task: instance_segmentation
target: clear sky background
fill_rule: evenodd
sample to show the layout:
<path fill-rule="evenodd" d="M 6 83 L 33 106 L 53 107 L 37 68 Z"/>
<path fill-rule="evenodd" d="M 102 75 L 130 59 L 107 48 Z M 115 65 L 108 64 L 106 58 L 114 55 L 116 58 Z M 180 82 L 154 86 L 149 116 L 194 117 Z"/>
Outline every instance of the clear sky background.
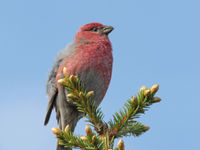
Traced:
<path fill-rule="evenodd" d="M 107 121 L 111 118 L 113 113 L 119 110 L 127 99 L 134 95 L 143 84 L 150 87 L 154 84 L 159 83 L 160 89 L 156 96 L 162 97 L 162 102 L 158 104 L 153 105 L 149 111 L 138 120 L 151 127 L 148 132 L 139 137 L 132 137 L 124 138 L 127 150 L 131 148 L 135 150 L 170 150 L 174 149 L 187 150 L 196 150 L 200 149 L 199 143 L 200 129 L 199 109 L 200 103 L 200 32 L 200 2 L 196 0 L 128 0 L 124 1 L 116 0 L 103 0 L 99 1 L 85 0 L 60 0 L 56 1 L 48 0 L 36 0 L 32 1 L 24 0 L 8 0 L 0 2 L 0 150 L 55 150 L 56 140 L 55 136 L 51 132 L 51 128 L 56 125 L 55 112 L 52 116 L 48 126 L 43 126 L 44 119 L 48 102 L 45 92 L 45 86 L 48 73 L 59 50 L 65 47 L 67 43 L 72 42 L 75 34 L 79 27 L 87 23 L 94 22 L 100 22 L 107 25 L 111 25 L 116 28 L 110 35 L 110 39 L 113 45 L 114 64 L 111 83 L 108 91 L 101 106 L 105 114 L 105 120 Z M 78 124 L 75 133 L 84 133 L 84 129 L 85 123 L 82 119 Z"/>

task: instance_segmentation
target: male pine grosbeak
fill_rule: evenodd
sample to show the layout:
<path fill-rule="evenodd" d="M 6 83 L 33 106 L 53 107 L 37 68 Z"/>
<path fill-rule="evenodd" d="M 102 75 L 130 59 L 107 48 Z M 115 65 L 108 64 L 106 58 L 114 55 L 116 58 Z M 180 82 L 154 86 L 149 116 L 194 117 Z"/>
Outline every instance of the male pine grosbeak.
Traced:
<path fill-rule="evenodd" d="M 47 112 L 44 124 L 45 125 L 48 123 L 52 110 L 55 106 L 56 113 L 56 117 L 58 122 L 59 128 L 63 130 L 69 124 L 71 132 L 73 131 L 78 121 L 81 117 L 81 113 L 77 111 L 76 107 L 67 101 L 67 97 L 68 91 L 61 85 L 57 83 L 58 80 L 64 77 L 63 72 L 63 68 L 65 67 L 68 75 L 77 75 L 79 78 L 82 84 L 84 84 L 86 91 L 94 91 L 94 95 L 92 98 L 95 102 L 95 104 L 100 104 L 108 88 L 110 82 L 112 71 L 113 58 L 112 53 L 112 48 L 111 43 L 107 35 L 113 30 L 113 26 L 106 26 L 99 23 L 90 23 L 81 27 L 75 36 L 74 42 L 65 48 L 64 51 L 59 52 L 55 62 L 49 76 L 47 83 L 47 94 L 49 98 L 49 104 L 48 102 Z M 58 145 L 56 150 L 66 150 L 68 149 Z"/>

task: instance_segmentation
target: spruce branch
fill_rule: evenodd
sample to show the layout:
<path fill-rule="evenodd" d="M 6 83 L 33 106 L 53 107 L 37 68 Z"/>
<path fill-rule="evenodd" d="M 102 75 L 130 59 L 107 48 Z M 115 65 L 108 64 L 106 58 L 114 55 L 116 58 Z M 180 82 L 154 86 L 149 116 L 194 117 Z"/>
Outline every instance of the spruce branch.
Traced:
<path fill-rule="evenodd" d="M 105 140 L 98 136 L 96 136 L 94 132 L 92 132 L 91 128 L 88 126 L 86 126 L 85 131 L 87 135 L 88 136 L 82 136 L 78 135 L 78 136 L 74 134 L 74 133 L 69 130 L 69 125 L 67 125 L 65 129 L 65 131 L 63 131 L 57 128 L 52 128 L 52 131 L 56 136 L 58 140 L 59 145 L 63 145 L 64 147 L 75 148 L 80 148 L 84 150 L 103 150 L 108 149 L 108 148 L 110 145 L 110 143 L 106 143 Z M 110 141 L 108 140 L 107 140 L 108 142 Z"/>
<path fill-rule="evenodd" d="M 67 101 L 77 106 L 77 110 L 83 113 L 90 125 L 94 127 L 96 133 L 92 131 L 92 129 L 87 125 L 85 128 L 86 136 L 75 135 L 70 129 L 67 125 L 64 131 L 56 128 L 52 128 L 52 132 L 56 135 L 60 145 L 67 147 L 74 148 L 79 148 L 85 150 L 113 150 L 114 140 L 117 138 L 125 136 L 138 136 L 145 132 L 149 130 L 149 127 L 135 120 L 140 117 L 140 115 L 145 113 L 149 108 L 152 104 L 160 102 L 162 100 L 158 97 L 154 97 L 159 88 L 159 85 L 154 85 L 150 88 L 143 86 L 140 89 L 139 93 L 133 97 L 127 100 L 127 101 L 124 105 L 120 111 L 114 114 L 112 119 L 107 123 L 103 121 L 103 114 L 101 110 L 97 104 L 96 106 L 92 98 L 94 94 L 94 91 L 86 91 L 84 87 L 78 77 L 73 75 L 68 76 L 66 73 L 66 68 L 64 68 L 62 73 L 66 76 L 62 79 L 58 80 L 58 83 L 64 86 L 68 90 Z M 114 148 L 116 150 L 124 150 L 125 145 L 122 139 L 118 143 L 117 148 Z"/>
<path fill-rule="evenodd" d="M 129 123 L 126 124 L 126 126 L 124 126 L 121 130 L 117 132 L 116 137 L 117 138 L 125 136 L 138 136 L 145 132 L 149 130 L 149 127 L 145 125 L 142 124 L 142 123 L 135 121 L 131 122 L 130 120 Z"/>
<path fill-rule="evenodd" d="M 75 136 L 72 132 L 68 131 L 69 132 L 65 132 L 61 130 L 56 128 L 52 128 L 52 132 L 54 130 L 59 130 L 60 133 L 58 134 L 56 134 L 53 132 L 56 136 L 58 140 L 59 145 L 63 145 L 64 147 L 77 148 L 85 149 L 85 150 L 87 149 L 94 150 L 96 149 L 95 146 L 84 138 L 79 136 Z"/>
<path fill-rule="evenodd" d="M 153 103 L 160 102 L 161 99 L 157 97 L 154 97 L 155 93 L 158 91 L 159 87 L 158 85 L 155 85 L 148 89 L 145 87 L 140 88 L 140 91 L 137 96 L 133 97 L 127 101 L 124 105 L 123 109 L 121 109 L 119 113 L 115 113 L 115 115 L 113 115 L 113 119 L 108 122 L 109 126 L 109 133 L 111 137 L 114 136 L 115 138 L 120 137 L 128 134 L 129 133 L 132 135 L 139 135 L 143 132 L 148 131 L 144 129 L 142 130 L 145 126 L 135 121 L 133 121 L 134 119 L 139 118 L 139 116 L 149 109 L 149 106 L 153 104 Z"/>

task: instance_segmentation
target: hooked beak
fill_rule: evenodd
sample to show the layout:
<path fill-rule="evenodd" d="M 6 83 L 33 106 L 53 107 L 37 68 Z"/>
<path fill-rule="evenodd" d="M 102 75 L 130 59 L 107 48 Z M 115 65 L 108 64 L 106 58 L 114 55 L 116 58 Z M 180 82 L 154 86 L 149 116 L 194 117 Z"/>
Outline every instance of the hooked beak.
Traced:
<path fill-rule="evenodd" d="M 105 34 L 108 35 L 114 28 L 111 26 L 104 26 L 102 31 L 104 35 Z"/>

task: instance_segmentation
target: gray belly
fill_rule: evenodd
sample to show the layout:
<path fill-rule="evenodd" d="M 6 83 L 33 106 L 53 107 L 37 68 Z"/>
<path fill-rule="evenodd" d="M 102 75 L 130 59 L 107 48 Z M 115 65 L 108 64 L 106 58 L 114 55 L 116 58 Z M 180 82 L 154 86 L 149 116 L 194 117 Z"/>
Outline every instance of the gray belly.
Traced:
<path fill-rule="evenodd" d="M 94 91 L 94 96 L 92 97 L 95 102 L 95 104 L 99 104 L 102 100 L 104 95 L 105 87 L 106 89 L 104 79 L 102 77 L 99 71 L 98 70 L 92 71 L 94 70 L 90 70 L 90 71 L 83 73 L 80 75 L 79 76 L 80 79 L 82 83 L 83 83 L 85 88 L 87 92 L 90 91 Z"/>

